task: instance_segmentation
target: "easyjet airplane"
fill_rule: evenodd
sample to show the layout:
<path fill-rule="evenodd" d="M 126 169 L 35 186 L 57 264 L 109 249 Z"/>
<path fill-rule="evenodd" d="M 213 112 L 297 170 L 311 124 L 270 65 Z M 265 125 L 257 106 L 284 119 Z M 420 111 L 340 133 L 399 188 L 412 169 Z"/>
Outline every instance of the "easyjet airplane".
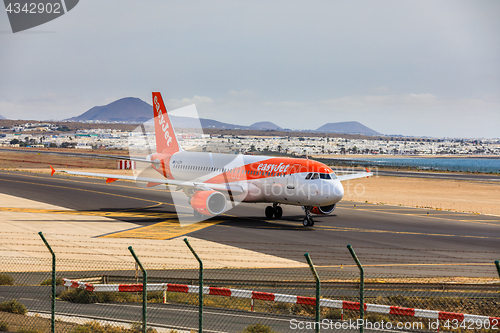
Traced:
<path fill-rule="evenodd" d="M 156 142 L 156 153 L 150 154 L 143 159 L 129 158 L 136 161 L 146 162 L 163 177 L 162 178 L 79 172 L 52 169 L 52 175 L 56 172 L 107 178 L 107 183 L 121 179 L 147 183 L 148 187 L 163 184 L 175 186 L 186 194 L 193 209 L 195 218 L 202 219 L 223 213 L 226 209 L 228 200 L 242 202 L 261 202 L 272 203 L 265 210 L 265 217 L 280 219 L 283 214 L 282 205 L 301 205 L 305 211 L 304 226 L 314 226 L 312 214 L 329 214 L 334 211 L 336 205 L 343 197 L 344 191 L 341 181 L 372 176 L 370 171 L 337 176 L 330 167 L 322 163 L 308 159 L 245 155 L 236 155 L 215 153 L 189 152 L 183 150 L 179 145 L 160 93 L 152 92 Z"/>

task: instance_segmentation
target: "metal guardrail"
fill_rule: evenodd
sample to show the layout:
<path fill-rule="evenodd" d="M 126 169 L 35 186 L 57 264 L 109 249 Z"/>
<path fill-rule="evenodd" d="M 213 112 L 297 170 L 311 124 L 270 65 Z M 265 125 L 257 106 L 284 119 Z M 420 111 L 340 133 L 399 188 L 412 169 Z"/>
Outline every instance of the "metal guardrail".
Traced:
<path fill-rule="evenodd" d="M 417 283 L 365 282 L 365 288 L 372 290 L 406 290 L 445 291 L 468 290 L 472 291 L 476 290 L 485 291 L 489 291 L 497 293 L 500 288 L 500 283 L 474 284 L 452 283 Z M 245 285 L 261 287 L 286 288 L 296 287 L 315 288 L 315 281 L 281 281 L 251 280 L 213 279 L 204 278 L 204 283 L 211 286 L 228 285 Z M 99 282 L 104 284 L 111 283 L 123 283 L 136 281 L 135 277 L 115 275 L 104 275 L 100 276 L 87 278 L 79 278 L 80 281 L 91 283 Z M 199 279 L 195 279 L 160 277 L 148 277 L 149 282 L 163 282 L 168 281 L 174 283 L 182 283 L 196 285 Z M 321 281 L 322 286 L 341 289 L 359 289 L 359 282 L 343 282 Z"/>

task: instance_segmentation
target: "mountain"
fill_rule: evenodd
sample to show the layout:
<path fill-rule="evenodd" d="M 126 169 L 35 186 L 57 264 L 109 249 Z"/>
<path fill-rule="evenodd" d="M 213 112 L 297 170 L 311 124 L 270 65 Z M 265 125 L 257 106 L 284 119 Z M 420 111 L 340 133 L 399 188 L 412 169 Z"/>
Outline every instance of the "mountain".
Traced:
<path fill-rule="evenodd" d="M 170 118 L 174 127 L 185 128 L 195 128 L 199 126 L 198 124 L 201 124 L 202 128 L 226 129 L 249 129 L 249 126 L 244 126 L 225 123 L 210 119 L 200 118 L 199 123 L 197 119 L 189 117 L 175 116 L 171 115 Z"/>
<path fill-rule="evenodd" d="M 0 120 L 3 119 L 7 119 L 1 115 L 0 116 Z"/>
<path fill-rule="evenodd" d="M 152 106 L 138 98 L 129 97 L 123 98 L 104 106 L 97 106 L 90 109 L 81 115 L 67 119 L 69 121 L 86 121 L 97 120 L 105 122 L 116 122 L 143 123 L 151 119 L 153 116 Z M 248 129 L 248 126 L 244 126 L 229 124 L 209 119 L 200 118 L 199 122 L 203 128 L 230 129 Z M 192 118 L 179 116 L 171 116 L 173 126 L 185 128 L 193 128 L 197 127 L 198 121 Z"/>
<path fill-rule="evenodd" d="M 275 124 L 271 122 L 266 121 L 264 122 L 257 122 L 249 126 L 251 129 L 262 130 L 282 130 L 284 129 Z"/>
<path fill-rule="evenodd" d="M 123 98 L 104 106 L 95 106 L 79 116 L 65 119 L 71 121 L 83 121 L 96 120 L 108 122 L 118 122 L 141 123 L 146 121 L 152 118 L 152 106 L 138 98 L 129 97 Z"/>
<path fill-rule="evenodd" d="M 347 122 L 328 123 L 318 128 L 316 132 L 336 133 L 351 134 L 375 135 L 380 135 L 380 133 L 365 126 L 360 123 L 355 121 Z"/>
<path fill-rule="evenodd" d="M 153 113 L 151 105 L 138 98 L 130 97 L 126 97 L 113 102 L 107 105 L 94 107 L 79 116 L 70 118 L 65 120 L 72 121 L 91 121 L 114 122 L 143 123 L 149 120 L 153 117 Z M 170 116 L 174 127 L 185 128 L 197 128 L 199 123 L 203 128 L 218 129 L 266 130 L 275 130 L 280 131 L 284 129 L 269 121 L 257 122 L 249 126 L 225 123 L 210 119 L 202 118 L 198 120 L 192 118 L 179 116 Z M 350 122 L 328 123 L 322 126 L 313 132 L 324 132 L 371 135 L 379 135 L 381 134 L 365 126 L 358 122 Z"/>

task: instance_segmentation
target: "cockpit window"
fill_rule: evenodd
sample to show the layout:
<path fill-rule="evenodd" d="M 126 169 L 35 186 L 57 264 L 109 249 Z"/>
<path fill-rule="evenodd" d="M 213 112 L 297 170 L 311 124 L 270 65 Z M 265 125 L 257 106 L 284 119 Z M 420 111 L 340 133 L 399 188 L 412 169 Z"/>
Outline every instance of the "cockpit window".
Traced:
<path fill-rule="evenodd" d="M 322 173 L 318 174 L 320 175 L 320 179 L 331 179 L 330 175 L 328 174 Z"/>
<path fill-rule="evenodd" d="M 308 180 L 310 179 L 313 173 L 308 173 L 305 179 Z"/>
<path fill-rule="evenodd" d="M 319 174 L 318 173 L 314 173 L 311 179 L 319 179 Z"/>

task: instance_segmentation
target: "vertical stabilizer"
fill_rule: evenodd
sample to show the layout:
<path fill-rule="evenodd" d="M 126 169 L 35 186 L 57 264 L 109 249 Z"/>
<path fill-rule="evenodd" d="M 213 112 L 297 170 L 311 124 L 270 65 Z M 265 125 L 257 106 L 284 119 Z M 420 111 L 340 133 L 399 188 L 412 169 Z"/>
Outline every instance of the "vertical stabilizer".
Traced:
<path fill-rule="evenodd" d="M 175 133 L 170 120 L 160 92 L 152 92 L 153 104 L 153 108 L 155 127 L 156 144 L 158 153 L 173 154 L 180 150 L 176 137 Z"/>

